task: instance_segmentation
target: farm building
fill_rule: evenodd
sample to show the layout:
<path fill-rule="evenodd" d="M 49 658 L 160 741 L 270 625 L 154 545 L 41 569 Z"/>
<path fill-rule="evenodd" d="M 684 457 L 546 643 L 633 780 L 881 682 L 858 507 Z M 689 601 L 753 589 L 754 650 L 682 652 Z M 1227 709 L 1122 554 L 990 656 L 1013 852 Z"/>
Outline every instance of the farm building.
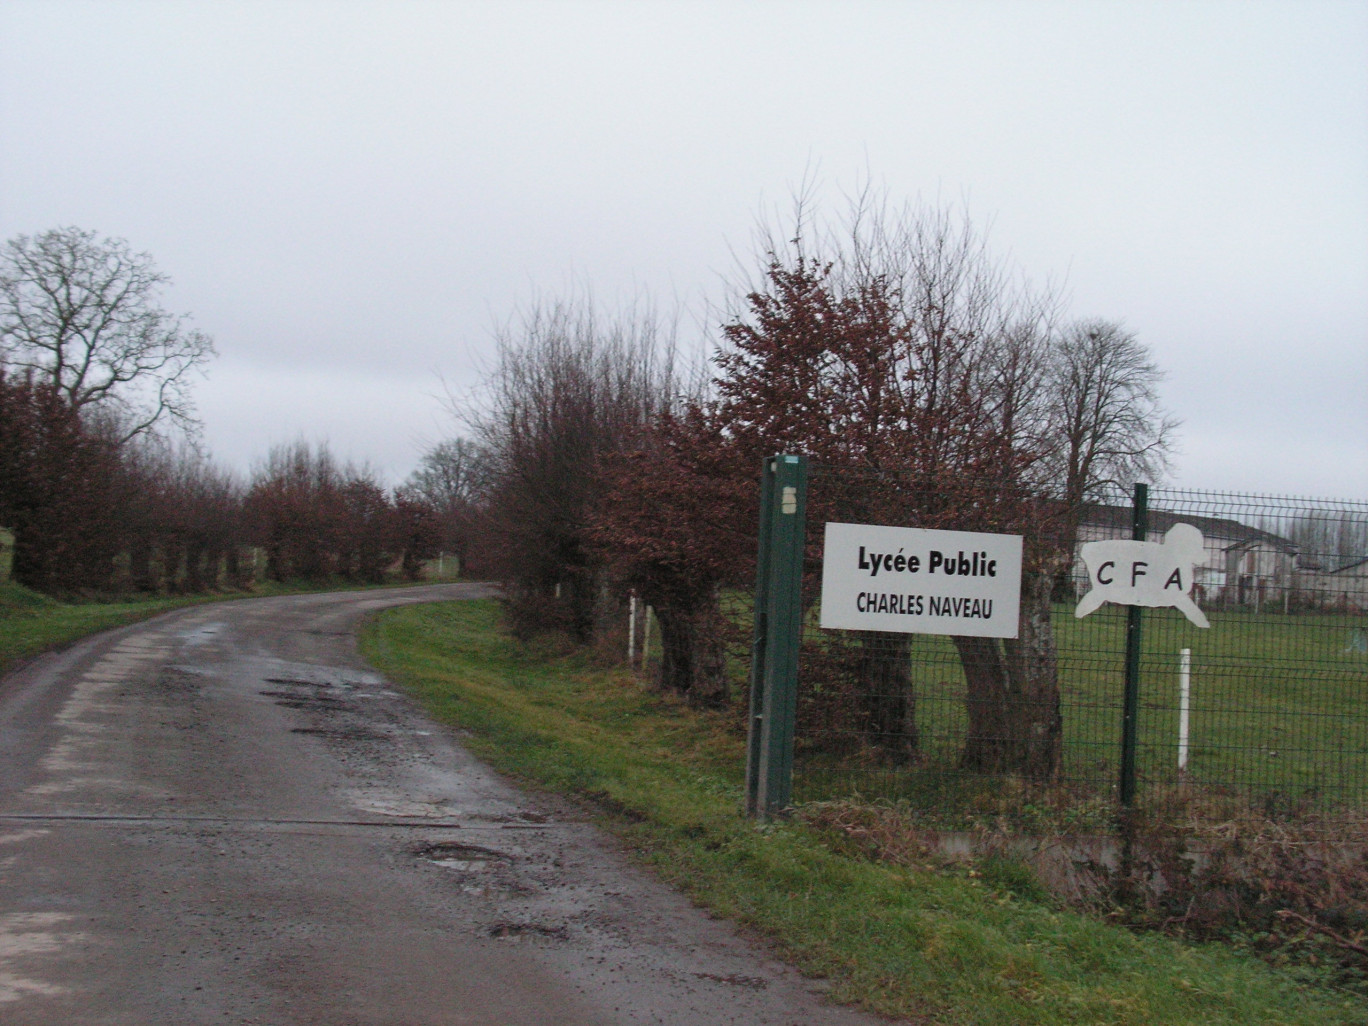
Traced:
<path fill-rule="evenodd" d="M 1295 607 L 1342 608 L 1352 611 L 1368 611 L 1368 558 L 1332 570 L 1325 567 L 1319 554 L 1303 553 L 1292 539 L 1233 519 L 1150 510 L 1147 541 L 1159 541 L 1177 523 L 1190 524 L 1202 532 L 1206 558 L 1196 569 L 1195 596 L 1200 605 L 1210 608 L 1241 607 L 1260 609 L 1271 606 L 1285 610 Z M 1079 522 L 1077 543 L 1131 537 L 1131 511 L 1128 507 L 1088 504 Z M 1073 573 L 1076 595 L 1086 590 L 1088 578 L 1081 560 L 1076 557 Z"/>
<path fill-rule="evenodd" d="M 1322 605 L 1352 613 L 1368 613 L 1368 557 L 1329 571 L 1319 574 L 1320 582 L 1327 584 L 1322 593 Z"/>

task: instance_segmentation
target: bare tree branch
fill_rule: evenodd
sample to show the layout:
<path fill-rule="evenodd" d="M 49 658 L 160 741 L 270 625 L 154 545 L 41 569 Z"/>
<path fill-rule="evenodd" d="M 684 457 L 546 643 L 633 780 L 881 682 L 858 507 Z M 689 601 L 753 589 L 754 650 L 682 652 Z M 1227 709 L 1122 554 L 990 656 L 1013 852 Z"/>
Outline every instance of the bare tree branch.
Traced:
<path fill-rule="evenodd" d="M 101 408 L 123 441 L 145 434 L 160 424 L 171 423 L 193 434 L 198 425 L 189 391 L 190 379 L 215 353 L 212 339 L 161 307 L 158 296 L 170 279 L 156 268 L 149 254 L 132 252 L 125 240 L 99 237 L 94 232 L 66 227 L 8 240 L 0 254 L 0 361 L 19 370 L 31 370 L 50 382 L 76 410 Z"/>

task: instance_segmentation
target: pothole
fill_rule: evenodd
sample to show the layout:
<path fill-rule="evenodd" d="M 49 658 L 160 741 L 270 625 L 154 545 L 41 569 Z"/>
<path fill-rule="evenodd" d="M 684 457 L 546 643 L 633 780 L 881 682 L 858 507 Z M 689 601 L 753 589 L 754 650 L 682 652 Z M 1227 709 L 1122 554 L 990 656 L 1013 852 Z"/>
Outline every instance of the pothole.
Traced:
<path fill-rule="evenodd" d="M 272 691 L 260 691 L 262 696 L 275 698 L 277 705 L 287 708 L 298 709 L 306 709 L 318 711 L 334 711 L 346 708 L 346 703 L 338 699 L 325 696 L 302 696 L 286 692 Z"/>
<path fill-rule="evenodd" d="M 517 943 L 526 938 L 564 942 L 570 939 L 569 929 L 563 925 L 549 926 L 544 924 L 500 922 L 489 927 L 488 934 L 492 939 L 513 943 Z"/>
<path fill-rule="evenodd" d="M 326 687 L 327 685 L 308 680 L 295 678 L 272 677 L 264 678 L 264 682 L 272 684 L 314 688 L 317 687 Z"/>
<path fill-rule="evenodd" d="M 508 864 L 511 860 L 509 856 L 503 853 L 482 847 L 454 842 L 439 842 L 423 845 L 412 851 L 415 856 L 442 867 L 466 873 L 475 873 L 484 872 L 501 864 Z"/>

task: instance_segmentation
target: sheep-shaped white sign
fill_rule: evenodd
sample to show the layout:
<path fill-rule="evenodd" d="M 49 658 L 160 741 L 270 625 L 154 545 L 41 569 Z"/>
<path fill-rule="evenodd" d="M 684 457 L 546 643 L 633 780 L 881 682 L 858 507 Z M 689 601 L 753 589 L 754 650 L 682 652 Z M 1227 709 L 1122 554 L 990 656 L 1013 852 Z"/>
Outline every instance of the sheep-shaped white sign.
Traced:
<path fill-rule="evenodd" d="M 1179 523 L 1169 529 L 1162 542 L 1111 540 L 1086 543 L 1080 546 L 1080 555 L 1088 570 L 1091 589 L 1078 604 L 1074 616 L 1081 618 L 1093 612 L 1105 602 L 1150 607 L 1176 606 L 1197 627 L 1208 628 L 1209 622 L 1190 595 L 1195 578 L 1194 567 L 1205 559 L 1203 536 L 1195 526 Z"/>

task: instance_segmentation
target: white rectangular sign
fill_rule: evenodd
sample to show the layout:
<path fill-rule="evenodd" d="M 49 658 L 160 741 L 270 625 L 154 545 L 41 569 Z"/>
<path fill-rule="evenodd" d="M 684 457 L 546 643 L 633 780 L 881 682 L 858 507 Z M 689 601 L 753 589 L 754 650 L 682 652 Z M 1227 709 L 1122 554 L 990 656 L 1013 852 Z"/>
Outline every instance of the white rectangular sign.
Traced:
<path fill-rule="evenodd" d="M 1022 557 L 1022 536 L 914 529 L 871 525 L 826 523 L 820 625 L 825 628 L 968 636 L 1014 638 L 1018 634 Z"/>

